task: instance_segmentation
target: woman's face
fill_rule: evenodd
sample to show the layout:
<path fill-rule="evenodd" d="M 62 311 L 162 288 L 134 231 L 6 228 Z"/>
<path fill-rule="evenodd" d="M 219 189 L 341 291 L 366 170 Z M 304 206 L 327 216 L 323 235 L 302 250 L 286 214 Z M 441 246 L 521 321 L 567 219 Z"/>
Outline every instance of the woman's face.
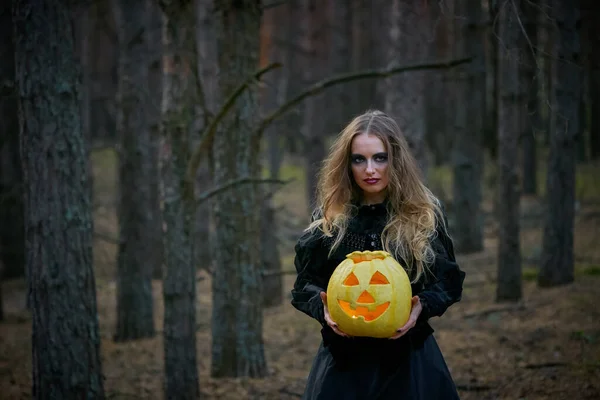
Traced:
<path fill-rule="evenodd" d="M 388 183 L 388 154 L 384 144 L 377 136 L 365 134 L 359 134 L 352 139 L 350 162 L 353 177 L 356 183 L 363 191 L 363 201 L 367 204 L 374 204 L 384 202 Z"/>

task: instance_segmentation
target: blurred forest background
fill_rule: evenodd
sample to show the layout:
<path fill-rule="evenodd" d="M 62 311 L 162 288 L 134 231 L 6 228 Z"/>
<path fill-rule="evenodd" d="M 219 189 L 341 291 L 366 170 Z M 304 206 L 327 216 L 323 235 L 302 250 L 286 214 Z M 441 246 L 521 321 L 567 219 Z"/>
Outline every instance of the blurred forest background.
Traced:
<path fill-rule="evenodd" d="M 299 399 L 320 339 L 319 325 L 291 307 L 289 293 L 295 277 L 293 245 L 308 221 L 318 169 L 332 139 L 355 115 L 374 107 L 395 117 L 408 138 L 430 188 L 445 204 L 460 265 L 467 273 L 463 300 L 431 323 L 463 399 L 600 399 L 600 313 L 598 309 L 600 274 L 600 10 L 595 0 L 99 0 L 81 1 L 19 0 L 0 4 L 0 398 L 221 399 Z"/>

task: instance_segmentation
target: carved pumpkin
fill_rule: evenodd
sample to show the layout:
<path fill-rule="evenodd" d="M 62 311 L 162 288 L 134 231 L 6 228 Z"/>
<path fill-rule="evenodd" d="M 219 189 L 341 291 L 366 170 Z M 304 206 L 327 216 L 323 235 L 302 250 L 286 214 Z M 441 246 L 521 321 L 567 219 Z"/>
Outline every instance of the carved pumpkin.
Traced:
<path fill-rule="evenodd" d="M 345 260 L 338 265 L 331 276 L 327 289 L 327 302 L 329 312 L 332 318 L 338 325 L 342 331 L 352 336 L 366 336 L 380 338 L 385 338 L 393 336 L 398 328 L 402 327 L 407 321 L 410 315 L 412 291 L 408 275 L 399 263 L 388 253 L 384 251 L 356 251 L 347 255 Z"/>

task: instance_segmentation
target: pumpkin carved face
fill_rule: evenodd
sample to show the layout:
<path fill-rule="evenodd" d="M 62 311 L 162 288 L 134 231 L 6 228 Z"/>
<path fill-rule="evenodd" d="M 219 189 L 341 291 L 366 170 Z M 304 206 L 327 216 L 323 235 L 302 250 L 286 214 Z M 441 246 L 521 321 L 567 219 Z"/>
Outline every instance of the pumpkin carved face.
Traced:
<path fill-rule="evenodd" d="M 411 302 L 412 292 L 408 276 L 400 264 L 388 253 L 384 251 L 356 251 L 347 255 L 346 259 L 337 266 L 330 279 L 327 290 L 327 299 L 328 307 L 331 317 L 339 326 L 341 330 L 352 336 L 366 336 L 382 338 L 393 336 L 398 328 L 404 325 L 408 319 L 411 309 Z"/>

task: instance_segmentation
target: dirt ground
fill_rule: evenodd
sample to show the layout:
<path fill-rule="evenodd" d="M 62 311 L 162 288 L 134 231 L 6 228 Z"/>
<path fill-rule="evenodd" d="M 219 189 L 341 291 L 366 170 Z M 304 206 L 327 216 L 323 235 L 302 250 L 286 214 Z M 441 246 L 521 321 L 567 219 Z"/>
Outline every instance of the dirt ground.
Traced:
<path fill-rule="evenodd" d="M 577 212 L 575 250 L 577 263 L 575 283 L 560 287 L 542 290 L 535 285 L 535 265 L 524 264 L 524 298 L 517 304 L 498 304 L 494 302 L 496 268 L 494 224 L 486 227 L 486 249 L 481 253 L 458 257 L 461 266 L 467 273 L 462 301 L 449 309 L 444 316 L 432 320 L 436 336 L 463 400 L 505 399 L 509 400 L 564 399 L 573 400 L 600 399 L 600 243 L 600 207 L 583 207 Z M 265 311 L 264 340 L 270 375 L 263 379 L 213 379 L 209 377 L 210 363 L 210 314 L 211 306 L 210 277 L 202 275 L 198 288 L 198 330 L 197 337 L 201 392 L 206 399 L 298 399 L 301 395 L 312 360 L 320 340 L 319 325 L 290 306 L 288 293 L 295 277 L 291 274 L 285 275 L 285 303 Z M 161 330 L 163 310 L 160 281 L 154 282 L 156 326 L 159 332 L 155 338 L 117 345 L 111 340 L 115 320 L 114 246 L 98 240 L 95 246 L 98 306 L 102 343 L 101 347 L 107 399 L 162 399 L 163 361 Z M 0 323 L 0 399 L 25 399 L 30 397 L 31 368 L 30 318 L 25 308 L 25 284 L 23 280 L 12 280 L 3 285 L 6 320 Z M 541 245 L 539 223 L 522 231 L 522 247 L 525 258 L 534 258 Z M 108 217 L 97 219 L 98 230 L 114 230 L 115 221 Z M 290 270 L 290 254 L 286 254 L 284 268 Z"/>

